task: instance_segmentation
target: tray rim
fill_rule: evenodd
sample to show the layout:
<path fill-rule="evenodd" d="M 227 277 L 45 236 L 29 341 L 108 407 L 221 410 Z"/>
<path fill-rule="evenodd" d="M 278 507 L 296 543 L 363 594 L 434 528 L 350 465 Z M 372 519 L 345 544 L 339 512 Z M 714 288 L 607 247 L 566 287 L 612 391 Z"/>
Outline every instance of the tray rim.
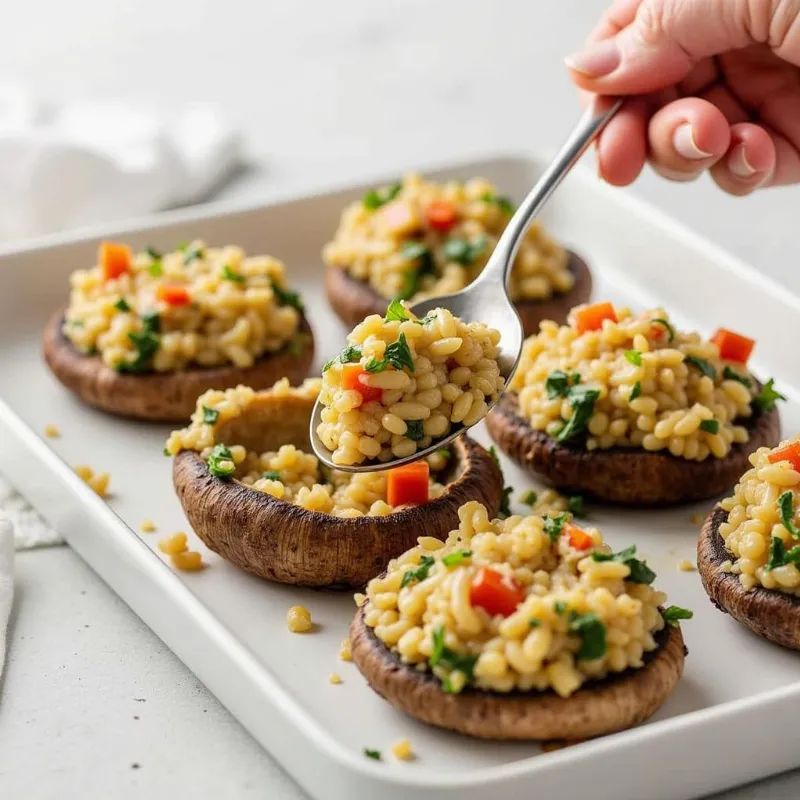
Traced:
<path fill-rule="evenodd" d="M 392 783 L 396 788 L 437 789 L 459 791 L 522 777 L 528 780 L 560 770 L 565 763 L 577 768 L 615 751 L 623 756 L 635 749 L 634 739 L 643 744 L 660 745 L 666 737 L 699 727 L 720 730 L 728 720 L 752 709 L 777 713 L 782 705 L 800 698 L 800 682 L 688 712 L 553 753 L 543 760 L 534 756 L 506 764 L 479 768 L 457 774 L 403 773 L 366 761 L 339 743 L 291 696 L 286 693 L 268 669 L 163 562 L 156 560 L 132 528 L 86 486 L 36 432 L 24 423 L 0 396 L 0 430 L 12 437 L 43 467 L 47 468 L 83 512 L 118 536 L 117 548 L 123 548 L 134 562 L 141 561 L 150 578 L 177 600 L 180 612 L 197 621 L 208 638 L 232 647 L 229 654 L 245 671 L 256 670 L 265 699 L 287 716 L 291 713 L 291 723 L 339 768 L 345 768 L 381 788 Z M 223 201 L 177 210 L 30 239 L 0 249 L 0 260 L 87 242 L 106 237 L 143 233 L 181 224 L 198 224 L 213 218 L 258 212 L 286 204 L 357 189 L 392 179 L 392 175 L 383 172 L 354 183 L 342 179 L 321 183 L 318 190 L 279 189 L 263 200 Z M 675 239 L 681 239 L 711 261 L 722 262 L 743 279 L 800 313 L 800 298 L 770 277 L 762 275 L 744 261 L 644 200 L 595 183 L 592 190 L 646 217 Z M 425 172 L 470 168 L 487 163 L 517 163 L 537 167 L 544 161 L 539 153 L 501 150 L 447 161 L 408 167 Z M 70 545 L 178 656 L 180 648 L 166 638 L 97 568 L 79 540 L 66 526 L 63 534 Z M 238 713 L 230 711 L 264 747 L 273 751 Z M 589 171 L 578 167 L 582 180 L 587 180 Z M 302 777 L 292 769 L 293 777 L 306 787 Z M 281 765 L 290 760 L 275 755 Z M 786 762 L 784 769 L 800 762 Z M 220 691 L 209 689 L 222 700 Z"/>

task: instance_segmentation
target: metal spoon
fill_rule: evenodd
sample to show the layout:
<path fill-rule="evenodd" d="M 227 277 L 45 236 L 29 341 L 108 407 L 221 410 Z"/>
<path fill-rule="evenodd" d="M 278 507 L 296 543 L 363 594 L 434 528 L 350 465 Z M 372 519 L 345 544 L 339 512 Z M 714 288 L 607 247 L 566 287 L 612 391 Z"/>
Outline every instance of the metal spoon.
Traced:
<path fill-rule="evenodd" d="M 411 310 L 419 319 L 435 308 L 444 307 L 466 322 L 482 322 L 501 332 L 498 363 L 507 387 L 516 369 L 521 355 L 523 332 L 519 317 L 508 295 L 507 282 L 518 248 L 532 220 L 593 140 L 622 105 L 622 99 L 597 97 L 583 115 L 558 153 L 510 220 L 488 262 L 477 278 L 459 293 L 432 298 L 415 304 Z M 382 463 L 376 462 L 358 465 L 339 465 L 332 462 L 332 455 L 317 434 L 323 407 L 318 398 L 313 411 L 309 434 L 313 450 L 322 463 L 331 468 L 352 473 L 384 470 L 418 460 L 438 450 L 467 430 L 467 426 L 457 424 L 447 436 L 435 441 L 432 445 L 409 456 Z"/>

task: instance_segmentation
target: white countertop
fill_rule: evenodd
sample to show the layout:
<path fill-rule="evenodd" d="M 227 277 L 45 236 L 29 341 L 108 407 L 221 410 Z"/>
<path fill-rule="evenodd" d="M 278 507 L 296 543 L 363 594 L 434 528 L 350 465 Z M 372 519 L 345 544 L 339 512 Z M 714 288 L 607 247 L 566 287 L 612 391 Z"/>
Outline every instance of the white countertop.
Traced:
<path fill-rule="evenodd" d="M 428 164 L 472 153 L 556 146 L 577 113 L 560 58 L 577 45 L 604 4 L 598 0 L 540 0 L 533 2 L 458 0 L 383 2 L 369 1 L 255 3 L 244 0 L 137 0 L 75 0 L 67 4 L 52 0 L 0 10 L 0 24 L 7 33 L 0 51 L 0 75 L 29 81 L 49 95 L 118 95 L 163 104 L 187 100 L 212 100 L 242 124 L 255 169 L 223 192 L 224 197 L 258 198 L 285 187 L 304 188 L 417 163 Z M 268 797 L 289 800 L 305 796 L 191 674 L 116 596 L 66 547 L 18 555 L 18 600 L 12 624 L 8 668 L 0 696 L 0 796 L 7 798 L 142 798 Z M 634 190 L 800 293 L 800 270 L 793 259 L 798 239 L 796 216 L 800 189 L 773 190 L 743 201 L 722 196 L 706 179 L 693 185 L 671 185 L 647 175 Z M 727 800 L 796 798 L 800 793 L 800 774 L 791 774 L 723 795 Z"/>

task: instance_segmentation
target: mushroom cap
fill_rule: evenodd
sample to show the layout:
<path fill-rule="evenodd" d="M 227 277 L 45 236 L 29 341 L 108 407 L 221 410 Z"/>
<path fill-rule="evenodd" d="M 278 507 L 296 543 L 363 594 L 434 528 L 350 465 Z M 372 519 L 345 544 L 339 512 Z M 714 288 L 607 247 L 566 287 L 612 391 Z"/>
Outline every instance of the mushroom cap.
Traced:
<path fill-rule="evenodd" d="M 369 284 L 352 277 L 344 268 L 327 266 L 325 270 L 325 285 L 328 301 L 339 318 L 351 329 L 371 314 L 384 315 L 389 301 L 376 292 Z M 592 278 L 588 266 L 577 254 L 570 252 L 568 266 L 575 278 L 575 283 L 568 292 L 557 294 L 542 300 L 519 300 L 514 303 L 521 320 L 526 337 L 536 333 L 542 320 L 551 319 L 561 324 L 565 322 L 570 308 L 588 301 L 592 288 Z"/>
<path fill-rule="evenodd" d="M 186 369 L 169 372 L 121 373 L 106 365 L 99 356 L 84 355 L 74 348 L 62 331 L 66 311 L 63 307 L 50 318 L 43 335 L 43 354 L 48 367 L 61 383 L 88 405 L 118 416 L 155 422 L 181 422 L 187 420 L 194 410 L 197 398 L 209 389 L 224 389 L 243 384 L 259 388 L 269 387 L 282 377 L 288 377 L 291 384 L 298 384 L 308 375 L 314 354 L 313 333 L 305 317 L 301 317 L 298 333 L 302 334 L 304 345 L 299 353 L 292 353 L 288 346 L 275 353 L 266 355 L 247 368 L 237 367 L 233 364 L 215 367 Z"/>
<path fill-rule="evenodd" d="M 361 608 L 351 624 L 350 637 L 353 660 L 374 690 L 395 707 L 428 724 L 484 739 L 515 740 L 585 739 L 629 728 L 649 718 L 663 703 L 673 690 L 682 673 L 686 651 L 680 629 L 667 626 L 655 636 L 659 649 L 644 655 L 645 666 L 587 683 L 570 696 L 564 699 L 552 691 L 511 692 L 507 694 L 467 688 L 457 695 L 445 693 L 435 675 L 428 671 L 422 672 L 407 664 L 383 644 L 366 624 Z"/>
<path fill-rule="evenodd" d="M 748 442 L 735 445 L 724 459 L 709 458 L 701 462 L 680 458 L 664 452 L 652 452 L 637 448 L 616 448 L 588 451 L 582 447 L 559 443 L 545 432 L 534 430 L 520 413 L 517 396 L 510 392 L 504 394 L 486 419 L 487 429 L 499 448 L 527 472 L 550 483 L 561 491 L 584 494 L 608 502 L 628 506 L 652 507 L 685 503 L 717 496 L 730 488 L 747 469 L 749 455 L 760 447 L 777 445 L 780 440 L 780 418 L 777 409 L 756 415 L 749 420 L 750 438 Z"/>
<path fill-rule="evenodd" d="M 418 536 L 432 536 L 443 540 L 458 524 L 458 508 L 469 500 L 478 500 L 495 516 L 502 498 L 504 478 L 487 451 L 465 435 L 449 444 L 454 457 L 441 482 L 451 479 L 441 496 L 422 506 L 409 506 L 389 515 L 343 518 L 297 506 L 235 481 L 213 477 L 196 451 L 181 451 L 173 461 L 173 483 L 191 526 L 208 547 L 241 568 L 267 580 L 298 585 L 336 587 L 360 587 L 386 567 L 386 563 L 416 545 Z M 240 416 L 216 430 L 216 441 L 243 445 L 258 452 L 277 450 L 281 445 L 290 443 L 310 453 L 309 429 L 313 400 L 290 395 L 281 397 L 261 397 Z"/>
<path fill-rule="evenodd" d="M 800 598 L 758 586 L 748 591 L 742 586 L 736 574 L 723 572 L 720 565 L 731 559 L 719 530 L 721 524 L 727 520 L 728 513 L 717 504 L 708 516 L 702 528 L 698 542 L 698 570 L 705 590 L 716 607 L 728 614 L 758 635 L 787 648 L 800 649 Z"/>

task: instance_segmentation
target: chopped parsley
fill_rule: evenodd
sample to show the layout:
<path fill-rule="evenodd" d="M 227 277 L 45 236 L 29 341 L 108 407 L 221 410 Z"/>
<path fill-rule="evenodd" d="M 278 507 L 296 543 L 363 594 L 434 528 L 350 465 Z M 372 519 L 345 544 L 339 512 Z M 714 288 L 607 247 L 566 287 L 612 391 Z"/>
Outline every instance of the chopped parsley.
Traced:
<path fill-rule="evenodd" d="M 404 574 L 401 583 L 401 588 L 404 588 L 413 582 L 421 581 L 427 578 L 430 568 L 435 564 L 435 560 L 433 556 L 422 555 L 419 566 L 408 570 Z"/>
<path fill-rule="evenodd" d="M 719 431 L 719 424 L 718 420 L 714 419 L 701 420 L 699 427 L 702 430 L 711 434 L 717 434 Z"/>
<path fill-rule="evenodd" d="M 576 495 L 568 497 L 568 509 L 571 514 L 576 517 L 582 517 L 584 514 L 584 498 L 580 495 Z"/>
<path fill-rule="evenodd" d="M 629 396 L 629 402 L 632 401 L 641 396 L 642 391 L 641 386 L 641 381 L 637 380 L 635 383 Z"/>
<path fill-rule="evenodd" d="M 422 318 L 418 320 L 415 320 L 416 324 L 424 326 L 433 321 L 438 317 L 437 313 L 435 309 L 430 311 Z"/>
<path fill-rule="evenodd" d="M 659 324 L 664 327 L 668 334 L 668 342 L 672 342 L 675 338 L 676 335 L 673 327 L 666 319 L 662 318 L 657 318 L 652 320 L 652 324 Z"/>
<path fill-rule="evenodd" d="M 427 274 L 435 274 L 435 267 L 432 253 L 424 243 L 412 240 L 404 243 L 402 250 L 404 260 L 418 262 L 417 266 L 406 271 L 404 275 L 404 282 L 397 299 L 408 300 L 418 291 L 420 279 Z"/>
<path fill-rule="evenodd" d="M 685 362 L 699 370 L 704 375 L 714 380 L 716 376 L 716 370 L 712 364 L 708 360 L 691 355 L 686 355 L 684 359 Z"/>
<path fill-rule="evenodd" d="M 564 525 L 568 520 L 568 514 L 564 513 L 555 516 L 543 515 L 544 526 L 543 526 L 544 532 L 550 539 L 554 544 L 562 533 Z"/>
<path fill-rule="evenodd" d="M 536 503 L 538 499 L 538 494 L 532 490 L 528 490 L 520 499 L 521 503 L 530 507 L 533 507 Z"/>
<path fill-rule="evenodd" d="M 144 251 L 152 260 L 156 261 L 161 259 L 162 255 L 160 252 L 151 246 L 147 246 Z"/>
<path fill-rule="evenodd" d="M 421 441 L 425 435 L 423 429 L 423 420 L 406 420 L 407 429 L 404 435 L 404 437 L 412 441 L 417 442 Z"/>
<path fill-rule="evenodd" d="M 636 544 L 631 546 L 617 553 L 601 553 L 596 551 L 591 554 L 592 559 L 597 562 L 602 562 L 611 561 L 625 565 L 629 568 L 630 573 L 626 580 L 632 583 L 649 585 L 655 580 L 656 574 L 647 566 L 646 562 L 635 558 L 636 548 Z"/>
<path fill-rule="evenodd" d="M 545 382 L 545 388 L 549 399 L 554 399 L 558 397 L 564 397 L 568 395 L 571 386 L 577 385 L 580 381 L 580 375 L 577 373 L 568 374 L 561 370 L 555 370 L 549 374 Z"/>
<path fill-rule="evenodd" d="M 563 615 L 567 609 L 567 604 L 562 601 L 555 601 L 554 606 L 555 613 L 559 615 Z"/>
<path fill-rule="evenodd" d="M 228 447 L 220 443 L 213 448 L 207 459 L 207 464 L 210 472 L 213 476 L 221 478 L 227 478 L 233 475 L 235 471 L 235 464 L 233 460 L 232 454 Z"/>
<path fill-rule="evenodd" d="M 144 330 L 154 333 L 160 332 L 161 326 L 160 318 L 157 312 L 153 311 L 154 312 L 146 312 L 140 315 Z"/>
<path fill-rule="evenodd" d="M 441 560 L 443 565 L 447 567 L 457 566 L 472 556 L 472 550 L 460 550 L 444 556 Z"/>
<path fill-rule="evenodd" d="M 395 199 L 402 189 L 402 184 L 399 182 L 388 186 L 377 189 L 372 189 L 365 194 L 362 201 L 364 207 L 369 210 L 375 210 Z"/>
<path fill-rule="evenodd" d="M 203 258 L 205 255 L 205 251 L 202 245 L 198 244 L 196 245 L 185 245 L 180 248 L 184 253 L 184 264 L 188 265 L 194 261 Z"/>
<path fill-rule="evenodd" d="M 790 489 L 779 495 L 778 504 L 781 521 L 783 525 L 792 536 L 794 538 L 800 538 L 800 529 L 794 522 L 794 510 L 793 493 Z"/>
<path fill-rule="evenodd" d="M 642 355 L 641 351 L 634 349 L 624 351 L 624 357 L 632 364 L 636 366 L 642 366 Z"/>
<path fill-rule="evenodd" d="M 495 446 L 491 445 L 488 451 L 490 456 L 498 469 L 502 469 L 500 463 Z"/>
<path fill-rule="evenodd" d="M 340 364 L 353 364 L 361 360 L 361 349 L 357 347 L 349 346 L 344 348 L 338 356 L 334 356 L 330 361 L 327 361 L 322 369 L 323 372 L 327 372 L 332 366 L 338 362 Z"/>
<path fill-rule="evenodd" d="M 159 277 L 163 275 L 163 266 L 161 260 L 154 260 L 147 268 L 149 274 L 154 277 Z"/>
<path fill-rule="evenodd" d="M 223 279 L 238 283 L 246 283 L 246 277 L 232 270 L 230 266 L 226 264 L 223 266 L 221 274 Z"/>
<path fill-rule="evenodd" d="M 481 254 L 486 248 L 488 241 L 485 236 L 478 236 L 471 242 L 461 237 L 451 237 L 446 240 L 443 247 L 443 252 L 448 261 L 457 263 L 464 266 L 472 264 Z"/>
<path fill-rule="evenodd" d="M 748 388 L 752 386 L 752 381 L 750 378 L 735 371 L 729 366 L 725 365 L 723 372 L 723 378 L 736 381 L 742 384 Z"/>
<path fill-rule="evenodd" d="M 514 488 L 510 486 L 504 486 L 503 492 L 498 512 L 498 516 L 501 520 L 511 516 L 510 502 L 510 498 Z"/>
<path fill-rule="evenodd" d="M 124 298 L 120 298 L 114 305 L 115 308 L 122 312 L 128 312 L 132 309 Z"/>
<path fill-rule="evenodd" d="M 505 213 L 511 216 L 516 210 L 514 205 L 508 197 L 495 194 L 491 192 L 486 192 L 479 198 L 484 202 L 496 205 Z"/>
<path fill-rule="evenodd" d="M 381 761 L 382 757 L 381 752 L 378 750 L 368 748 L 364 748 L 363 752 L 365 756 L 369 758 L 374 760 Z"/>
<path fill-rule="evenodd" d="M 581 637 L 581 645 L 576 657 L 578 661 L 586 661 L 598 659 L 605 655 L 607 649 L 606 636 L 606 626 L 593 611 L 583 614 L 577 614 L 573 612 L 570 618 L 569 631 Z"/>
<path fill-rule="evenodd" d="M 529 626 L 533 628 L 535 628 L 540 627 L 542 623 L 541 620 L 535 618 L 531 618 L 529 621 Z"/>
<path fill-rule="evenodd" d="M 263 472 L 262 477 L 264 479 L 274 481 L 280 481 L 281 478 L 279 470 L 268 470 Z"/>
<path fill-rule="evenodd" d="M 786 551 L 785 545 L 782 539 L 773 536 L 771 542 L 768 561 L 764 568 L 769 571 L 777 567 L 792 563 L 796 564 L 800 563 L 800 545 L 792 547 L 789 551 Z"/>
<path fill-rule="evenodd" d="M 444 644 L 445 627 L 441 626 L 433 631 L 433 651 L 429 659 L 428 665 L 432 668 L 440 664 L 451 670 L 456 670 L 464 674 L 467 682 L 472 681 L 475 665 L 478 659 L 478 655 L 462 654 L 450 648 Z M 442 679 L 442 689 L 448 693 L 459 693 L 448 679 Z"/>
<path fill-rule="evenodd" d="M 771 412 L 775 407 L 778 400 L 784 401 L 788 398 L 774 389 L 774 379 L 770 378 L 763 386 L 760 392 L 753 400 L 753 404 L 762 412 Z"/>
<path fill-rule="evenodd" d="M 142 331 L 128 333 L 128 337 L 136 350 L 136 356 L 133 361 L 118 363 L 115 368 L 120 372 L 130 372 L 135 373 L 148 371 L 152 365 L 152 360 L 160 346 L 160 337 L 158 333 L 160 329 L 160 318 L 155 311 L 139 315 L 142 325 Z"/>
<path fill-rule="evenodd" d="M 365 370 L 369 372 L 382 372 L 390 365 L 399 370 L 406 368 L 413 373 L 415 369 L 411 352 L 406 337 L 404 333 L 400 333 L 398 340 L 386 347 L 383 359 L 379 361 L 372 356 L 365 366 Z"/>
<path fill-rule="evenodd" d="M 693 611 L 679 606 L 672 605 L 663 610 L 662 614 L 664 621 L 669 625 L 673 627 L 678 627 L 679 620 L 687 620 L 693 618 Z"/>
<path fill-rule="evenodd" d="M 443 458 L 448 459 L 452 456 L 452 453 L 450 449 L 446 448 L 441 448 L 437 451 L 438 455 L 439 453 Z"/>
<path fill-rule="evenodd" d="M 218 410 L 210 408 L 206 406 L 202 406 L 203 422 L 206 424 L 212 425 L 216 423 L 219 417 L 220 413 Z"/>
<path fill-rule="evenodd" d="M 300 312 L 304 312 L 304 306 L 301 298 L 299 294 L 282 288 L 273 277 L 270 283 L 276 299 L 280 306 L 291 306 Z"/>
<path fill-rule="evenodd" d="M 402 302 L 397 299 L 392 300 L 387 309 L 384 319 L 385 322 L 396 321 L 405 321 L 409 319 L 407 312 Z"/>
<path fill-rule="evenodd" d="M 574 413 L 555 437 L 558 442 L 567 441 L 584 432 L 593 413 L 595 404 L 600 394 L 600 390 L 576 386 L 569 389 L 567 397 Z"/>

